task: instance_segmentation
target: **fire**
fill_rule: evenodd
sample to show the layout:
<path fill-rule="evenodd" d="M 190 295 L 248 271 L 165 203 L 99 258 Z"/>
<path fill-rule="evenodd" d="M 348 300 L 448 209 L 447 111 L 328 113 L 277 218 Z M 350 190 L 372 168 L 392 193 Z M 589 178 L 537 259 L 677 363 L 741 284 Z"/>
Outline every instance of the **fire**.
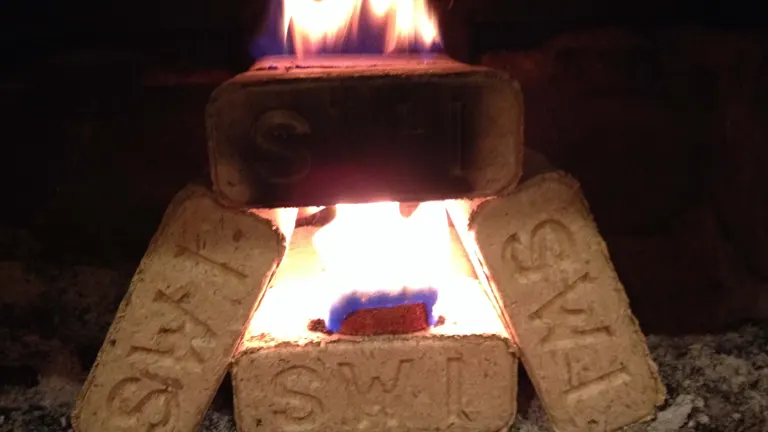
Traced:
<path fill-rule="evenodd" d="M 389 53 L 399 50 L 408 50 L 413 47 L 428 51 L 433 45 L 441 43 L 437 21 L 426 0 L 283 0 L 283 27 L 284 43 L 291 39 L 296 56 L 329 51 L 338 51 L 350 37 L 357 38 L 362 22 L 383 32 L 384 42 L 381 52 Z"/>
<path fill-rule="evenodd" d="M 365 204 L 338 204 L 334 218 L 324 226 L 302 225 L 295 229 L 287 253 L 251 324 L 250 333 L 254 335 L 268 331 L 273 337 L 286 338 L 306 337 L 309 320 L 321 318 L 333 329 L 332 321 L 344 320 L 345 304 L 350 298 L 357 303 L 365 302 L 367 307 L 389 307 L 393 305 L 376 304 L 379 298 L 407 299 L 412 303 L 432 303 L 431 318 L 444 317 L 445 325 L 431 328 L 433 333 L 450 334 L 504 333 L 504 328 L 486 294 L 458 232 L 450 224 L 451 201 L 437 201 L 402 207 L 397 201 Z M 298 215 L 309 215 L 319 209 L 298 209 Z"/>
<path fill-rule="evenodd" d="M 413 289 L 444 286 L 452 277 L 450 232 L 445 205 L 441 202 L 423 202 L 408 218 L 401 216 L 399 203 L 393 202 L 367 204 L 341 204 L 337 206 L 335 219 L 314 234 L 313 243 L 324 268 L 322 285 L 330 299 L 338 298 L 349 292 L 398 292 L 405 287 Z"/>

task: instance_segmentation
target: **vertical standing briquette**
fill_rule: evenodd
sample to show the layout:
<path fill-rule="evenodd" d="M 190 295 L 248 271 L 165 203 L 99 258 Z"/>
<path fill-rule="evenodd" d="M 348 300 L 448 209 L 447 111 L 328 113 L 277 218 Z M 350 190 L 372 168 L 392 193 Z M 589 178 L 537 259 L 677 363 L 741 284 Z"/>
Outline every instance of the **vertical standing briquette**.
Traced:
<path fill-rule="evenodd" d="M 605 243 L 600 236 L 576 180 L 562 173 L 554 172 L 537 176 L 526 182 L 509 196 L 492 199 L 452 211 L 455 220 L 469 219 L 469 230 L 473 232 L 488 275 L 494 282 L 496 295 L 508 325 L 519 345 L 523 362 L 557 432 L 592 430 L 614 430 L 650 417 L 665 397 L 665 390 L 658 376 L 657 368 L 649 356 L 644 336 L 631 312 L 627 297 L 610 260 Z"/>
<path fill-rule="evenodd" d="M 84 432 L 191 432 L 196 430 L 226 371 L 234 350 L 242 338 L 248 322 L 285 250 L 285 237 L 271 220 L 246 212 L 222 207 L 205 188 L 190 186 L 180 192 L 171 204 L 134 277 L 83 389 L 73 415 L 74 430 Z"/>

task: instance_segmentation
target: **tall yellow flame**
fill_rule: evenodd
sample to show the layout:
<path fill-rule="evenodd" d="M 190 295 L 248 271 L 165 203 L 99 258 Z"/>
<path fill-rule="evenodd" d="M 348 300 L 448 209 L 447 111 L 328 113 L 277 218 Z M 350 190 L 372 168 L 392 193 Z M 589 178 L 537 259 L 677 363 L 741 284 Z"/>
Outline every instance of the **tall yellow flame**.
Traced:
<path fill-rule="evenodd" d="M 283 0 L 283 28 L 285 41 L 292 39 L 295 51 L 297 56 L 315 53 L 325 49 L 337 49 L 348 37 L 356 37 L 362 13 L 377 25 L 383 27 L 385 35 L 384 52 L 388 53 L 415 45 L 427 48 L 440 41 L 440 37 L 436 17 L 429 7 L 426 0 Z"/>

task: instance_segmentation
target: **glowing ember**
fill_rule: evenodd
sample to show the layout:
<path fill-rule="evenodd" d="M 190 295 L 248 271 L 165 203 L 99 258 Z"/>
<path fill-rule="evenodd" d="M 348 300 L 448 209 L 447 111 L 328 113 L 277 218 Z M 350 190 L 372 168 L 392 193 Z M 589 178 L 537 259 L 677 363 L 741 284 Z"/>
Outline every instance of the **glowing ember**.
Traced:
<path fill-rule="evenodd" d="M 374 292 L 374 293 L 355 291 L 346 294 L 331 306 L 327 322 L 328 329 L 338 332 L 343 329 L 345 320 L 353 313 L 365 309 L 370 310 L 396 308 L 404 306 L 414 306 L 423 305 L 425 311 L 426 319 L 424 324 L 428 326 L 435 326 L 437 319 L 433 312 L 434 307 L 438 299 L 438 292 L 436 288 L 429 287 L 418 289 L 404 287 L 400 290 L 395 292 Z"/>
<path fill-rule="evenodd" d="M 372 26 L 381 31 L 384 39 L 382 51 L 386 53 L 415 48 L 422 51 L 430 50 L 435 45 L 441 43 L 436 19 L 425 0 L 283 0 L 283 26 L 284 42 L 291 40 L 297 57 L 314 53 L 338 51 L 347 39 L 357 37 L 360 25 Z"/>
<path fill-rule="evenodd" d="M 427 308 L 429 323 L 434 324 L 435 318 L 431 310 L 437 300 L 437 288 L 448 284 L 458 276 L 452 271 L 450 233 L 444 202 L 423 202 L 409 218 L 401 216 L 398 202 L 349 205 L 343 204 L 337 206 L 336 218 L 314 235 L 313 242 L 324 268 L 323 274 L 318 279 L 320 289 L 335 302 L 331 305 L 327 322 L 330 330 L 338 331 L 344 318 L 353 311 L 365 308 L 390 307 L 399 304 L 423 303 Z"/>

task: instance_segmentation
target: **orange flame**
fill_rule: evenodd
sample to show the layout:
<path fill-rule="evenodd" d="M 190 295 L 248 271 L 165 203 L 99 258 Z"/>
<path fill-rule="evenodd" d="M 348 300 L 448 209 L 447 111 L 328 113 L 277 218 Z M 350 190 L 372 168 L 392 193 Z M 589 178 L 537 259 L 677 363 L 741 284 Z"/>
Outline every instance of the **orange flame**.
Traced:
<path fill-rule="evenodd" d="M 453 204 L 450 200 L 420 203 L 409 217 L 402 216 L 398 202 L 336 205 L 336 217 L 322 228 L 310 225 L 296 228 L 286 255 L 250 326 L 250 335 L 268 333 L 277 340 L 320 336 L 307 335 L 307 323 L 313 319 L 326 317 L 336 301 L 352 291 L 361 294 L 389 291 L 394 294 L 408 288 L 416 289 L 434 287 L 440 292 L 433 310 L 433 316 L 444 316 L 446 323 L 430 331 L 442 334 L 505 334 L 504 328 L 482 288 L 456 230 L 450 226 L 447 207 Z M 299 215 L 311 213 L 311 209 L 299 209 Z"/>
<path fill-rule="evenodd" d="M 440 42 L 437 21 L 426 0 L 283 0 L 283 20 L 284 42 L 292 39 L 296 56 L 317 53 L 322 50 L 336 50 L 349 36 L 356 37 L 362 16 L 369 19 L 376 25 L 384 27 L 385 39 L 383 50 L 387 53 L 417 45 L 428 49 L 433 45 Z"/>

